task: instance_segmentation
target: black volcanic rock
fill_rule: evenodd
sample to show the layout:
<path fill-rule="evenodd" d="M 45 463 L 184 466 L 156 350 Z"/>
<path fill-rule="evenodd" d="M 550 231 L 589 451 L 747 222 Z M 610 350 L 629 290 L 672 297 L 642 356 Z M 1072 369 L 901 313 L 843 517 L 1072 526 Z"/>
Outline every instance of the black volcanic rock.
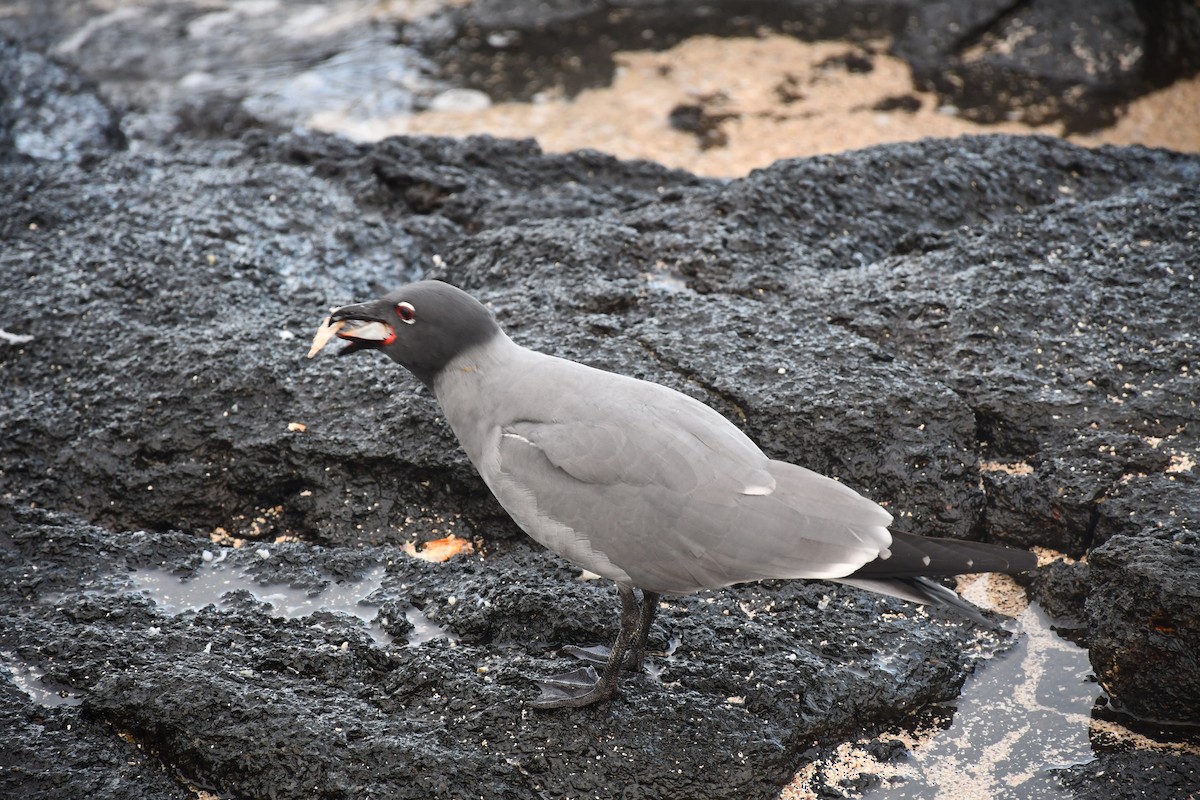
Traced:
<path fill-rule="evenodd" d="M 1089 151 L 1047 139 L 988 138 L 914 144 L 783 164 L 727 184 L 592 156 L 543 156 L 527 143 L 397 139 L 374 148 L 305 136 L 223 143 L 193 141 L 178 152 L 114 153 L 85 170 L 66 162 L 8 162 L 3 171 L 15 192 L 3 219 L 5 440 L 0 487 L 11 504 L 66 508 L 105 527 L 18 517 L 5 526 L 10 610 L 2 621 L 4 647 L 85 699 L 84 713 L 153 744 L 177 768 L 230 791 L 301 796 L 307 787 L 368 787 L 371 773 L 345 764 L 387 764 L 422 791 L 457 793 L 437 768 L 442 751 L 473 752 L 462 781 L 484 780 L 518 794 L 533 782 L 559 792 L 598 793 L 600 784 L 575 785 L 576 759 L 596 756 L 594 744 L 553 758 L 533 742 L 576 742 L 573 722 L 512 716 L 529 686 L 522 674 L 550 671 L 555 646 L 606 636 L 612 599 L 605 587 L 581 587 L 553 557 L 531 549 L 497 510 L 422 389 L 371 357 L 303 359 L 309 332 L 329 304 L 365 297 L 427 269 L 478 292 L 520 342 L 669 384 L 702 398 L 742 423 L 771 453 L 830 472 L 892 507 L 901 528 L 1089 548 L 1100 526 L 1136 551 L 1164 508 L 1182 530 L 1198 518 L 1185 454 L 1193 452 L 1190 357 L 1193 305 L 1196 158 L 1136 149 Z M 711 751 L 661 744 L 689 778 L 660 790 L 770 797 L 796 767 L 808 741 L 942 697 L 964 676 L 967 632 L 906 617 L 885 624 L 873 610 L 897 605 L 850 592 L 854 604 L 816 613 L 826 586 L 785 583 L 675 602 L 653 637 L 657 647 L 677 636 L 688 655 L 668 664 L 664 686 L 634 678 L 615 718 L 597 709 L 591 728 L 635 714 L 661 720 L 722 719 Z M 379 602 L 393 611 L 414 604 L 462 637 L 458 648 L 380 649 L 353 625 L 330 635 L 353 644 L 345 665 L 313 666 L 303 625 L 277 629 L 251 599 L 179 620 L 114 584 L 122 569 L 151 562 L 193 572 L 206 534 L 254 539 L 309 574 L 324 575 L 348 548 L 384 563 L 407 564 L 395 544 L 450 532 L 482 541 L 491 555 L 416 581 L 406 565 Z M 904 654 L 912 669 L 858 686 L 817 677 L 830 659 L 858 660 L 879 646 Z M 270 724 L 301 719 L 297 763 L 271 761 L 275 738 L 198 705 L 214 698 Z M 400 712 L 476 721 L 432 748 L 399 734 Z M 203 650 L 220 630 L 250 649 L 243 666 L 214 662 Z M 609 768 L 594 779 L 609 786 L 651 777 L 607 749 Z M 145 628 L 181 632 L 168 654 L 123 636 Z M 339 725 L 320 708 L 343 707 L 363 735 L 320 744 Z M 738 607 L 778 611 L 753 630 L 712 610 Z M 750 729 L 725 716 L 728 697 L 746 698 Z M 365 682 L 356 699 L 342 698 L 347 673 Z M 292 672 L 319 676 L 320 690 L 293 685 Z M 84 599 L 91 581 L 113 590 L 106 600 Z M 272 544 L 280 534 L 327 546 L 285 545 Z M 482 664 L 498 683 L 466 679 Z M 579 179 L 599 169 L 604 182 L 585 189 Z M 526 196 L 538 219 L 517 214 Z M 812 641 L 858 643 L 812 650 Z M 219 730 L 230 751 L 212 749 Z M 996 473 L 988 464 L 1029 466 Z"/>
<path fill-rule="evenodd" d="M 19 46 L 0 37 L 0 158 L 31 158 L 49 160 L 88 161 L 124 147 L 125 139 L 119 127 L 120 117 L 95 93 L 88 90 L 87 83 L 77 72 L 62 67 L 41 54 Z"/>
<path fill-rule="evenodd" d="M 1093 666 L 1117 710 L 1164 722 L 1200 724 L 1200 583 L 1200 531 L 1187 524 L 1155 534 L 1136 537 L 1117 535 L 1090 553 L 1090 591 L 1087 601 L 1090 655 Z"/>

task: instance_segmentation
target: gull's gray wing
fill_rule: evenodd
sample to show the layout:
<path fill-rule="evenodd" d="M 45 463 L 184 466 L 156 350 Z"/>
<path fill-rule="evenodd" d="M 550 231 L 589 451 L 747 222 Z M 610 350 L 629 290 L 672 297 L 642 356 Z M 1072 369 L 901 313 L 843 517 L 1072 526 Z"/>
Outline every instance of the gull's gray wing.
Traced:
<path fill-rule="evenodd" d="M 710 408 L 679 393 L 658 387 L 654 396 L 618 398 L 594 410 L 577 407 L 550 420 L 519 419 L 499 427 L 481 473 L 510 514 L 535 539 L 583 567 L 610 578 L 655 591 L 681 593 L 769 577 L 841 577 L 884 553 L 891 539 L 885 527 L 892 519 L 883 509 L 833 480 L 793 465 L 769 460 L 742 432 Z"/>

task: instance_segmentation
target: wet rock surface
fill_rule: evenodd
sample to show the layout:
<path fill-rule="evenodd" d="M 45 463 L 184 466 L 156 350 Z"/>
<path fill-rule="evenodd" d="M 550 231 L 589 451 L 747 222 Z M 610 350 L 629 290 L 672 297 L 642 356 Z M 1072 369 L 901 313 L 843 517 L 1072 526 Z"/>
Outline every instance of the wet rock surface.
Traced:
<path fill-rule="evenodd" d="M 1195 579 L 1200 573 L 1200 533 L 1193 529 L 1138 537 L 1116 536 L 1092 552 L 1090 560 L 1091 582 L 1095 587 L 1086 600 L 1090 627 L 1090 655 L 1097 673 L 1106 677 L 1106 685 L 1116 708 L 1150 719 L 1173 721 L 1200 719 L 1200 649 L 1193 645 L 1200 640 L 1200 588 Z M 1160 681 L 1162 675 L 1173 676 L 1169 683 Z"/>
<path fill-rule="evenodd" d="M 20 47 L 0 39 L 0 91 L 0 147 L 6 154 L 19 153 L 41 159 L 82 161 L 98 157 L 124 145 L 124 137 L 119 127 L 119 116 L 93 92 L 85 90 L 86 82 L 77 72 L 63 68 L 41 54 Z"/>
<path fill-rule="evenodd" d="M 1187 797 L 1195 792 L 1200 771 L 1200 756 L 1185 755 L 1165 763 L 1152 753 L 1134 751 L 1126 753 L 1103 753 L 1093 763 L 1073 767 L 1064 772 L 1063 784 L 1082 800 L 1122 800 L 1149 796 L 1172 797 Z"/>
<path fill-rule="evenodd" d="M 3 74 L 41 75 L 26 101 L 9 91 L 0 118 L 0 441 L 0 716 L 5 720 L 0 795 L 184 798 L 203 788 L 236 797 L 494 796 L 774 797 L 816 745 L 877 728 L 955 693 L 977 660 L 1008 641 L 947 616 L 823 583 L 770 583 L 666 602 L 651 638 L 657 675 L 631 676 L 615 704 L 568 713 L 531 713 L 532 676 L 570 668 L 557 648 L 611 637 L 616 595 L 525 540 L 490 498 L 425 391 L 394 365 L 374 357 L 303 359 L 311 331 L 329 306 L 368 297 L 421 274 L 451 279 L 485 299 L 518 342 L 688 391 L 737 421 L 770 453 L 836 476 L 889 507 L 901 529 L 1092 553 L 1088 569 L 1053 567 L 1034 589 L 1080 615 L 1098 677 L 1121 709 L 1195 724 L 1185 694 L 1195 682 L 1195 533 L 1199 526 L 1196 335 L 1200 327 L 1200 158 L 1135 148 L 1088 151 L 1055 140 L 991 137 L 890 146 L 834 157 L 789 161 L 729 183 L 587 153 L 547 157 L 528 141 L 392 139 L 370 147 L 322 136 L 219 123 L 162 145 L 114 136 L 109 101 L 66 72 L 26 70 L 30 53 L 3 47 Z M 281 618 L 264 597 L 275 586 L 316 594 L 382 567 L 375 627 L 336 611 Z M 1103 756 L 1142 797 L 1171 797 L 1197 775 L 1193 755 L 1156 752 Z M 150 569 L 196 581 L 218 569 L 237 574 L 243 585 L 196 608 L 171 609 L 136 578 Z M 83 125 L 40 128 L 52 148 L 27 147 L 15 109 L 34 104 L 77 112 Z M 437 565 L 410 558 L 401 545 L 451 534 L 475 541 L 478 553 Z M 457 636 L 406 647 L 408 607 Z M 1113 774 L 1086 764 L 1062 780 L 1072 791 L 1099 797 Z M 1130 679 L 1124 658 L 1158 665 Z"/>
<path fill-rule="evenodd" d="M 855 728 L 863 719 L 950 698 L 971 659 L 961 648 L 976 638 L 955 625 L 893 613 L 881 620 L 877 603 L 818 584 L 786 583 L 745 587 L 734 594 L 673 599 L 663 607 L 650 644 L 672 655 L 652 658 L 660 673 L 627 680 L 619 702 L 570 714 L 537 714 L 521 705 L 535 693 L 527 676 L 569 666 L 554 650 L 560 643 L 602 636 L 610 624 L 615 595 L 610 586 L 581 582 L 553 556 L 526 546 L 490 548 L 486 555 L 436 565 L 410 558 L 396 546 L 327 549 L 300 542 L 231 550 L 216 567 L 202 557 L 214 545 L 192 534 L 111 531 L 42 511 L 17 511 L 6 520 L 3 578 L 6 610 L 0 640 L 8 664 L 36 664 L 43 683 L 83 697 L 76 735 L 89 752 L 120 735 L 154 757 L 140 767 L 153 778 L 156 758 L 193 786 L 211 787 L 234 796 L 443 797 L 492 796 L 610 796 L 615 787 L 638 787 L 650 795 L 773 796 L 794 770 L 796 755 L 813 738 Z M 355 581 L 372 564 L 386 564 L 386 575 L 368 602 L 383 609 L 414 605 L 460 638 L 380 647 L 357 618 L 324 612 L 284 621 L 246 591 L 231 591 L 198 609 L 170 614 L 137 589 L 138 570 L 159 569 L 193 580 L 205 570 L 244 571 L 250 588 Z M 53 796 L 24 765 L 0 772 L 0 786 L 21 796 Z M 79 771 L 71 791 L 102 774 L 132 787 L 143 779 L 132 767 L 117 775 L 102 761 Z M 16 730 L 16 744 L 45 758 L 45 721 Z M 11 713 L 34 717 L 32 702 L 10 686 Z"/>

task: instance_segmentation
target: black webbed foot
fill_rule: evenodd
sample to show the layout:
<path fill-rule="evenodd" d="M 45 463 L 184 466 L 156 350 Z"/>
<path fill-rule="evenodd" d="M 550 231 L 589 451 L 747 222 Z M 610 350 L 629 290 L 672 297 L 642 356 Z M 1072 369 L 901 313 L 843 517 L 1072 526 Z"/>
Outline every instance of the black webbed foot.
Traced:
<path fill-rule="evenodd" d="M 562 652 L 593 666 L 602 667 L 608 663 L 611 655 L 611 648 L 604 645 L 581 646 L 573 645 L 567 645 L 561 648 Z M 637 657 L 631 647 L 622 662 L 621 669 L 627 671 L 639 671 L 641 667 L 641 659 Z"/>
<path fill-rule="evenodd" d="M 556 675 L 535 680 L 541 690 L 541 695 L 529 703 L 533 708 L 545 709 L 586 706 L 601 700 L 609 699 L 616 694 L 616 680 L 612 680 L 608 686 L 604 686 L 604 681 L 591 666 Z"/>
<path fill-rule="evenodd" d="M 617 585 L 622 605 L 619 633 L 612 648 L 597 646 L 586 647 L 568 646 L 563 650 L 589 664 L 604 665 L 600 675 L 591 666 L 537 680 L 542 694 L 530 703 L 532 708 L 547 709 L 585 706 L 596 702 L 610 699 L 616 695 L 618 675 L 622 669 L 641 669 L 646 638 L 657 604 L 658 594 L 644 591 L 640 608 L 632 587 Z"/>

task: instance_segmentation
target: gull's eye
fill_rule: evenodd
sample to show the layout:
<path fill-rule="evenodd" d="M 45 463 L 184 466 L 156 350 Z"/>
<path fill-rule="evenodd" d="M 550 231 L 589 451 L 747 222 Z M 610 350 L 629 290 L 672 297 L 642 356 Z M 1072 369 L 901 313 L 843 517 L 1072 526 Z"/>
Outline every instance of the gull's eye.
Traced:
<path fill-rule="evenodd" d="M 396 313 L 405 324 L 412 324 L 415 322 L 415 309 L 409 302 L 401 302 L 396 305 Z"/>

